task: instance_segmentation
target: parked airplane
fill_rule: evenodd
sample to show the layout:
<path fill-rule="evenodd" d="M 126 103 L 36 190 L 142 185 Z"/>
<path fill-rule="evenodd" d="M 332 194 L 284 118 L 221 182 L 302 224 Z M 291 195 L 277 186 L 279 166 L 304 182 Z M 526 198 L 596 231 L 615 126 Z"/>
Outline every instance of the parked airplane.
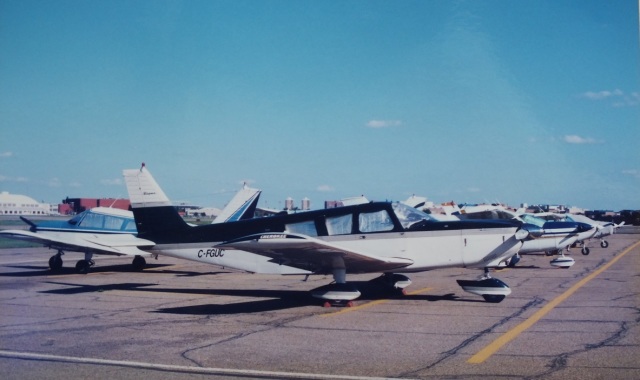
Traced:
<path fill-rule="evenodd" d="M 570 222 L 574 222 L 589 225 L 593 228 L 580 234 L 576 242 L 580 244 L 582 254 L 587 255 L 591 252 L 587 245 L 587 241 L 593 239 L 599 239 L 601 248 L 606 248 L 610 245 L 604 238 L 615 233 L 616 229 L 624 225 L 624 221 L 618 224 L 611 222 L 595 221 L 583 215 L 547 213 L 543 213 L 534 215 L 546 220 Z"/>
<path fill-rule="evenodd" d="M 345 280 L 349 273 L 382 273 L 387 284 L 394 289 L 403 289 L 410 284 L 409 277 L 399 274 L 451 267 L 477 268 L 484 270 L 484 276 L 478 281 L 457 280 L 464 290 L 481 296 L 489 302 L 500 302 L 512 291 L 505 283 L 489 276 L 489 268 L 497 266 L 514 255 L 522 247 L 522 242 L 538 229 L 518 221 L 466 221 L 438 222 L 423 212 L 400 203 L 374 202 L 212 225 L 189 226 L 179 217 L 168 198 L 143 164 L 142 168 L 123 171 L 140 239 L 152 241 L 155 245 L 142 248 L 154 254 L 159 254 L 252 272 L 282 274 L 332 274 L 335 282 L 313 290 L 311 295 L 326 301 L 325 306 L 335 303 L 350 305 L 352 300 L 360 296 L 360 292 Z"/>
<path fill-rule="evenodd" d="M 22 216 L 20 218 L 30 226 L 29 230 L 0 230 L 0 236 L 15 239 L 37 243 L 59 251 L 49 259 L 49 266 L 52 271 L 59 271 L 63 265 L 62 255 L 67 251 L 83 252 L 85 257 L 76 263 L 76 270 L 80 273 L 87 273 L 95 263 L 92 259 L 94 254 L 119 256 L 124 255 L 133 256 L 132 266 L 135 271 L 142 271 L 146 263 L 145 257 L 152 256 L 149 252 L 139 250 L 139 246 L 152 246 L 153 242 L 134 237 L 137 232 L 132 212 L 115 208 L 95 207 L 81 213 L 66 221 L 43 221 L 36 223 Z M 233 198 L 212 223 L 221 223 L 252 218 L 255 210 L 261 191 L 256 189 L 251 189 L 245 186 Z"/>
<path fill-rule="evenodd" d="M 520 261 L 520 254 L 525 254 L 537 252 L 544 252 L 548 255 L 558 254 L 559 256 L 550 262 L 553 267 L 570 268 L 576 262 L 573 258 L 565 256 L 565 251 L 573 244 L 585 236 L 593 234 L 594 228 L 589 224 L 571 220 L 547 220 L 538 216 L 538 214 L 525 214 L 523 209 L 515 211 L 502 206 L 489 204 L 458 207 L 455 203 L 451 202 L 447 204 L 453 212 L 449 214 L 462 220 L 469 219 L 480 219 L 484 220 L 499 219 L 513 219 L 520 220 L 527 224 L 537 226 L 539 230 L 535 239 L 530 239 L 524 242 L 519 252 L 509 261 L 508 266 L 514 266 Z"/>

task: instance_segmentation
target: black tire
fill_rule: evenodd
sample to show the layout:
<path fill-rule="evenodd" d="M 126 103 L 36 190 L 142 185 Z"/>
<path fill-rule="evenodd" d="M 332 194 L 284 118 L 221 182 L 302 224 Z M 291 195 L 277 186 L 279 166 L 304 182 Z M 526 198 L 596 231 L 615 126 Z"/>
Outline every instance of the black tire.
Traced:
<path fill-rule="evenodd" d="M 88 262 L 85 260 L 79 260 L 76 264 L 76 266 L 75 267 L 77 272 L 81 274 L 87 274 L 89 270 L 90 266 L 89 262 Z"/>
<path fill-rule="evenodd" d="M 584 247 L 581 249 L 581 253 L 584 255 L 589 255 L 590 253 L 590 249 L 588 247 Z"/>
<path fill-rule="evenodd" d="M 491 303 L 499 303 L 505 299 L 507 297 L 504 295 L 492 295 L 486 294 L 482 296 L 484 298 L 486 302 Z"/>
<path fill-rule="evenodd" d="M 51 271 L 58 271 L 61 269 L 63 265 L 63 261 L 59 255 L 54 255 L 50 257 L 49 262 L 49 266 Z"/>
<path fill-rule="evenodd" d="M 600 242 L 600 246 L 603 248 L 607 248 L 609 245 L 610 244 L 606 241 L 604 240 Z"/>
<path fill-rule="evenodd" d="M 143 270 L 146 264 L 146 260 L 143 257 L 139 256 L 135 256 L 132 262 L 132 266 L 134 271 L 139 272 Z"/>

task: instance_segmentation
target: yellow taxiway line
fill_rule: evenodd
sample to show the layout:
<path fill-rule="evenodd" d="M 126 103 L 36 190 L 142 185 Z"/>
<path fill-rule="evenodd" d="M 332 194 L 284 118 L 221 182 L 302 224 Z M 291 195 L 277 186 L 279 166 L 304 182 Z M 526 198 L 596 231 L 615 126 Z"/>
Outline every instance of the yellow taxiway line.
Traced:
<path fill-rule="evenodd" d="M 336 312 L 318 315 L 321 317 L 325 317 L 338 315 L 359 310 L 388 302 L 391 299 L 381 299 L 362 304 L 356 306 L 343 308 L 342 310 Z M 430 288 L 423 288 L 410 292 L 405 293 L 408 295 L 414 295 L 426 292 L 432 289 Z"/>
<path fill-rule="evenodd" d="M 580 288 L 610 267 L 626 254 L 639 246 L 640 246 L 640 241 L 629 247 L 613 259 L 608 263 L 580 281 L 556 298 L 543 307 L 522 323 L 505 333 L 470 358 L 467 362 L 471 364 L 481 364 L 489 358 L 503 346 L 513 340 L 520 334 L 532 326 L 558 305 L 569 297 Z"/>

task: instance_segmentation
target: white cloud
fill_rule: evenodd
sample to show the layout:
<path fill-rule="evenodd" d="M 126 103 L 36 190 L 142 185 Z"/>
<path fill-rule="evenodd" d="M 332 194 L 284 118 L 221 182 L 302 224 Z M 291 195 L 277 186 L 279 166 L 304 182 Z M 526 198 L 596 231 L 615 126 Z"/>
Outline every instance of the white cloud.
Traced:
<path fill-rule="evenodd" d="M 634 169 L 629 169 L 627 170 L 623 170 L 622 173 L 629 176 L 640 179 L 640 170 Z"/>
<path fill-rule="evenodd" d="M 367 122 L 366 126 L 370 128 L 376 128 L 376 129 L 380 128 L 397 127 L 402 125 L 402 121 L 398 120 L 371 120 Z"/>
<path fill-rule="evenodd" d="M 14 178 L 1 175 L 0 176 L 0 182 L 27 182 L 29 181 L 28 178 L 24 177 L 18 177 Z"/>
<path fill-rule="evenodd" d="M 627 94 L 620 89 L 616 89 L 611 91 L 607 90 L 601 91 L 589 91 L 579 94 L 579 97 L 595 101 L 600 101 L 604 100 L 609 99 L 614 102 L 611 104 L 615 107 L 631 107 L 640 105 L 640 92 L 634 92 Z"/>
<path fill-rule="evenodd" d="M 334 188 L 328 185 L 321 185 L 317 187 L 317 191 L 324 192 L 333 192 L 334 190 Z"/>
<path fill-rule="evenodd" d="M 598 141 L 592 138 L 586 138 L 576 135 L 566 135 L 563 137 L 563 141 L 570 144 L 593 144 L 600 143 L 600 141 Z"/>
<path fill-rule="evenodd" d="M 0 153 L 0 157 L 3 158 L 8 158 L 13 156 L 13 153 L 9 151 L 5 152 Z"/>
<path fill-rule="evenodd" d="M 117 178 L 115 179 L 104 179 L 100 181 L 101 184 L 109 186 L 118 186 L 123 184 L 123 180 L 121 178 Z"/>
<path fill-rule="evenodd" d="M 60 182 L 59 178 L 53 178 L 49 180 L 48 185 L 50 187 L 60 187 L 61 185 L 61 180 Z"/>
<path fill-rule="evenodd" d="M 613 103 L 614 108 L 615 107 L 628 107 L 639 106 L 640 104 L 640 93 L 638 92 L 634 92 L 630 94 L 623 96 L 620 100 Z"/>
<path fill-rule="evenodd" d="M 623 96 L 624 94 L 621 90 L 617 89 L 616 90 L 610 91 L 607 90 L 595 92 L 594 91 L 590 91 L 580 94 L 580 97 L 586 98 L 592 100 L 600 100 L 608 98 L 615 96 Z"/>

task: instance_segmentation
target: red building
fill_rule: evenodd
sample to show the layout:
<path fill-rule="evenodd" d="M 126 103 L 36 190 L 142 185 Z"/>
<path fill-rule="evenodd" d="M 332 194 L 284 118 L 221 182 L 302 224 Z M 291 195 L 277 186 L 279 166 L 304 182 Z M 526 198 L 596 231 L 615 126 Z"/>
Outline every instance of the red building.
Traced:
<path fill-rule="evenodd" d="M 111 207 L 126 210 L 130 210 L 130 201 L 126 199 L 102 198 L 98 199 L 94 198 L 70 198 L 66 197 L 58 207 L 58 212 L 63 215 L 76 214 L 95 207 Z"/>

